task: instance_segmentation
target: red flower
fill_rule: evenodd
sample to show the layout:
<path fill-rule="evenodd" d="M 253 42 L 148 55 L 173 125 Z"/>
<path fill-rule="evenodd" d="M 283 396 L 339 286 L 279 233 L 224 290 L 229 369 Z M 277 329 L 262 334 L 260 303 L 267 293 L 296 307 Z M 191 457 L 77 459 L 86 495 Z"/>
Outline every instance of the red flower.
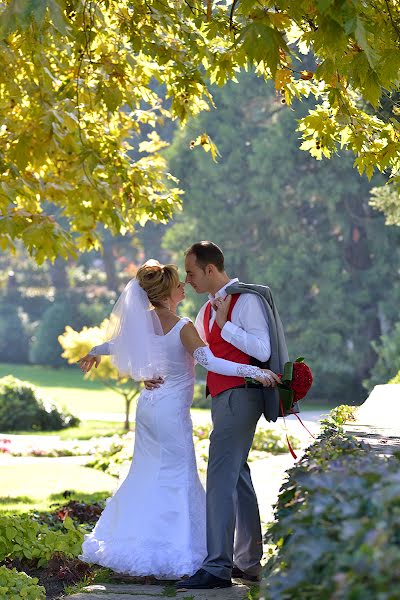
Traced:
<path fill-rule="evenodd" d="M 312 374 L 310 369 L 306 363 L 302 362 L 293 362 L 293 375 L 292 380 L 290 386 L 294 393 L 294 402 L 299 400 L 306 396 L 307 393 L 311 387 L 313 380 Z"/>

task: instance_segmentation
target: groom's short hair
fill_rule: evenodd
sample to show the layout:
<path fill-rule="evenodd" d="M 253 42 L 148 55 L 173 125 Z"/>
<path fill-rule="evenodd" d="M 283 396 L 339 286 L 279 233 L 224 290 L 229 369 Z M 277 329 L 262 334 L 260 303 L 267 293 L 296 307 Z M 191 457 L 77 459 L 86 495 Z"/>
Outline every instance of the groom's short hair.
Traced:
<path fill-rule="evenodd" d="M 210 241 L 202 241 L 194 244 L 186 250 L 185 255 L 195 255 L 197 265 L 204 270 L 208 264 L 214 264 L 220 272 L 224 272 L 224 256 L 222 250 L 217 245 Z"/>

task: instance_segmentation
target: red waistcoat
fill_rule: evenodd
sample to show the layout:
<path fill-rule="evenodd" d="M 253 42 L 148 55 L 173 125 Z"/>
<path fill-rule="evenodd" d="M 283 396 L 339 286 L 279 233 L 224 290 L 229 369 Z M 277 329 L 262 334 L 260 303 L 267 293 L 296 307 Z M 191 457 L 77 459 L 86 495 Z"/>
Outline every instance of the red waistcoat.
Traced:
<path fill-rule="evenodd" d="M 211 332 L 209 328 L 211 313 L 211 303 L 209 302 L 206 307 L 204 315 L 204 329 L 207 342 L 213 354 L 217 357 L 243 364 L 250 364 L 250 357 L 246 354 L 222 338 L 221 333 L 221 329 L 215 320 Z M 240 377 L 228 376 L 220 375 L 209 371 L 207 375 L 207 387 L 212 397 L 213 397 L 229 389 L 245 384 L 245 379 Z M 230 322 L 233 309 L 240 295 L 235 293 L 232 298 L 227 318 Z"/>

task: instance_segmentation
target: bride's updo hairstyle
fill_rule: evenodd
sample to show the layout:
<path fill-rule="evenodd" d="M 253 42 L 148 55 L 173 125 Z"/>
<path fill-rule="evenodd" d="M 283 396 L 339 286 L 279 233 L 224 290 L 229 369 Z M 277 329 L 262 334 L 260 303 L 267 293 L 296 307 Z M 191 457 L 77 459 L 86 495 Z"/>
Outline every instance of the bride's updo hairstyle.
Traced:
<path fill-rule="evenodd" d="M 171 264 L 163 265 L 152 259 L 142 265 L 137 271 L 136 278 L 143 289 L 147 294 L 150 302 L 154 307 L 159 307 L 162 301 L 170 297 L 172 290 L 178 286 L 179 280 L 178 270 L 176 266 Z"/>

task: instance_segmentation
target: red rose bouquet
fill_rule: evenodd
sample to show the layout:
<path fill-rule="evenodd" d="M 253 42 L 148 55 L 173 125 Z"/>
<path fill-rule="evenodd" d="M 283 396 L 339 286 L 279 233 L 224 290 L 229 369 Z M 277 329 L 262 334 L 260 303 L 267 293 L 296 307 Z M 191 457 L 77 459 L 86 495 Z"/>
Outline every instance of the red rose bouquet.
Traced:
<path fill-rule="evenodd" d="M 287 362 L 284 366 L 283 374 L 279 375 L 281 378 L 281 383 L 277 384 L 280 400 L 282 416 L 293 412 L 293 405 L 301 399 L 305 397 L 311 387 L 313 381 L 313 377 L 310 368 L 304 361 L 304 357 L 299 357 L 293 362 Z"/>
<path fill-rule="evenodd" d="M 298 409 L 295 405 L 296 402 L 305 397 L 311 387 L 313 381 L 313 377 L 310 369 L 304 361 L 304 357 L 299 357 L 293 362 L 287 362 L 284 366 L 283 374 L 279 375 L 281 379 L 281 383 L 277 384 L 280 404 L 280 416 L 285 420 L 285 416 L 289 414 L 294 414 L 309 434 L 315 439 L 314 435 L 309 431 L 297 414 Z M 297 457 L 291 445 L 286 429 L 286 435 L 289 451 L 295 460 Z"/>

